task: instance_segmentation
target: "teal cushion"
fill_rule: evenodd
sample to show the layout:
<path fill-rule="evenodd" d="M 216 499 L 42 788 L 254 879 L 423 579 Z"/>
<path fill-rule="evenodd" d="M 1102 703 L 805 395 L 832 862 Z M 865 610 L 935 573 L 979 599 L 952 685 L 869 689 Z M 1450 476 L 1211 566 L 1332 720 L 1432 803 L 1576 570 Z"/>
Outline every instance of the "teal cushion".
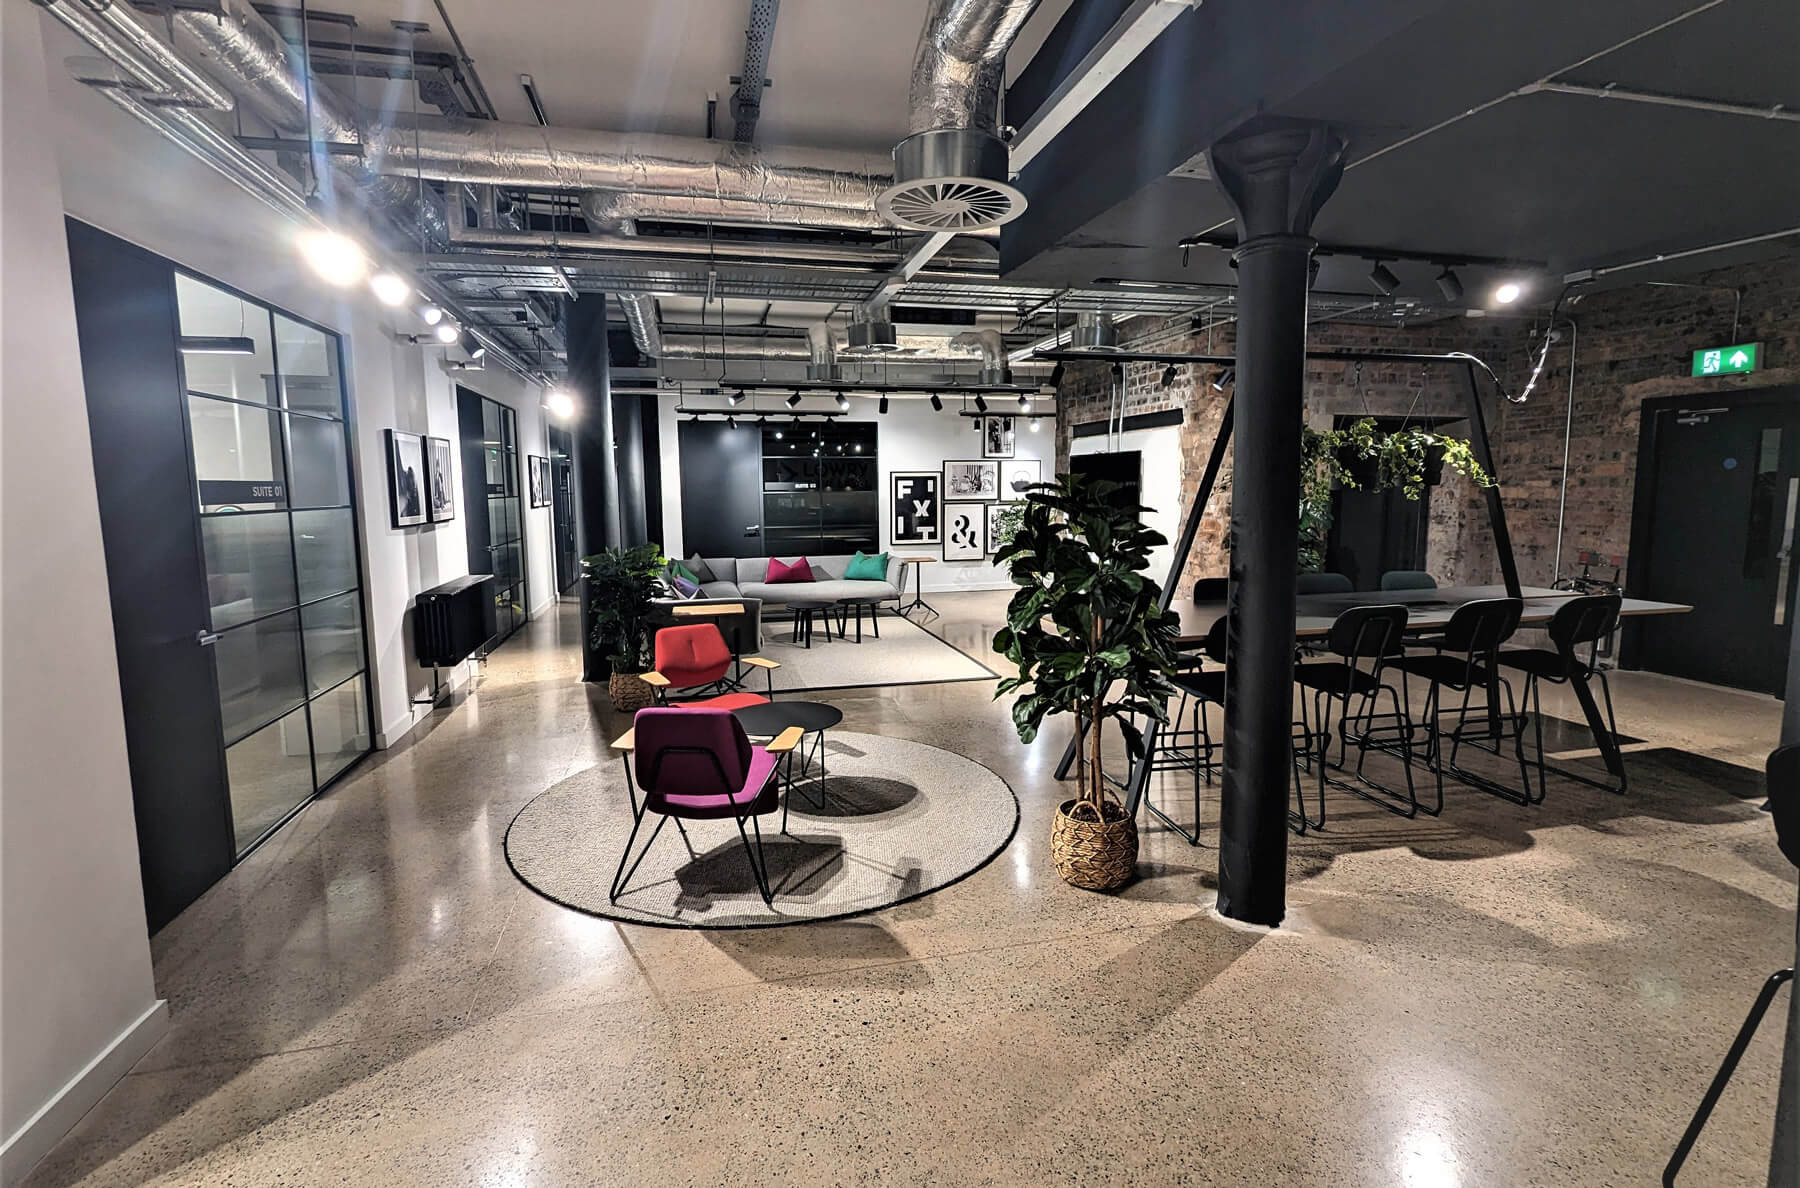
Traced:
<path fill-rule="evenodd" d="M 867 556 L 859 550 L 848 564 L 844 576 L 846 580 L 858 580 L 881 581 L 886 580 L 888 557 L 887 552 Z"/>
<path fill-rule="evenodd" d="M 673 579 L 685 579 L 697 587 L 700 583 L 700 579 L 696 573 L 681 561 L 677 560 L 670 560 L 667 565 L 668 572 Z"/>

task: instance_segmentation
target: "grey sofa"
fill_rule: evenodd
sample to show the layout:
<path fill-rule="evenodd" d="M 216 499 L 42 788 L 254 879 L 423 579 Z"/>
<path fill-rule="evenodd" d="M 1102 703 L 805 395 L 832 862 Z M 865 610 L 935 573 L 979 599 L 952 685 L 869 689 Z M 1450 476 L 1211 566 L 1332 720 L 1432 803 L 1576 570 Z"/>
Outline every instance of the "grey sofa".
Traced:
<path fill-rule="evenodd" d="M 890 553 L 884 581 L 848 580 L 843 577 L 852 555 L 807 556 L 807 560 L 817 580 L 811 583 L 765 583 L 769 558 L 703 558 L 713 578 L 702 582 L 700 594 L 695 599 L 656 599 L 651 620 L 653 627 L 667 626 L 681 621 L 672 614 L 675 606 L 735 603 L 742 605 L 742 614 L 714 618 L 737 655 L 750 655 L 762 650 L 761 616 L 765 607 L 779 608 L 792 601 L 834 602 L 840 599 L 864 597 L 898 600 L 901 562 Z"/>

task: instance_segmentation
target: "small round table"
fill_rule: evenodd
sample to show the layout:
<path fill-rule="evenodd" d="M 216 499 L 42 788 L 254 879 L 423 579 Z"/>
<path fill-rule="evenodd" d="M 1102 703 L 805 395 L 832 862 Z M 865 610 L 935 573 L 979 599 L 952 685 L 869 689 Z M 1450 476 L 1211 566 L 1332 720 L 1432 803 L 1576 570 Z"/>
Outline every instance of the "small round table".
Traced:
<path fill-rule="evenodd" d="M 919 567 L 927 563 L 936 563 L 940 558 L 929 556 L 900 556 L 896 558 L 903 567 L 900 580 L 901 600 L 897 600 L 897 612 L 904 617 L 921 608 L 935 617 L 938 613 L 922 596 L 922 571 Z M 907 568 L 914 576 L 914 597 L 910 603 L 903 602 Z"/>
<path fill-rule="evenodd" d="M 847 637 L 847 625 L 850 613 L 854 611 L 857 634 L 856 642 L 860 644 L 862 640 L 863 608 L 868 607 L 870 614 L 870 622 L 876 639 L 880 638 L 878 620 L 879 604 L 886 600 L 886 596 L 861 596 L 838 599 L 836 603 L 839 612 L 838 633 L 840 641 Z"/>
<path fill-rule="evenodd" d="M 786 604 L 788 609 L 794 613 L 794 625 L 792 642 L 810 649 L 812 642 L 813 617 L 816 612 L 829 612 L 832 604 L 821 601 L 794 601 Z M 830 617 L 827 613 L 823 616 L 827 631 L 827 641 L 830 641 Z"/>
<path fill-rule="evenodd" d="M 799 756 L 802 778 L 806 775 L 816 758 L 818 767 L 814 783 L 813 803 L 820 808 L 825 807 L 825 736 L 827 731 L 841 723 L 843 715 L 841 710 L 829 704 L 790 700 L 765 702 L 732 710 L 747 734 L 756 737 L 771 738 L 791 727 L 798 727 L 807 735 L 814 736 L 810 752 L 805 739 L 787 758 L 787 781 L 789 795 L 783 798 L 782 831 L 786 832 L 788 804 L 794 786 L 792 766 L 795 754 Z"/>

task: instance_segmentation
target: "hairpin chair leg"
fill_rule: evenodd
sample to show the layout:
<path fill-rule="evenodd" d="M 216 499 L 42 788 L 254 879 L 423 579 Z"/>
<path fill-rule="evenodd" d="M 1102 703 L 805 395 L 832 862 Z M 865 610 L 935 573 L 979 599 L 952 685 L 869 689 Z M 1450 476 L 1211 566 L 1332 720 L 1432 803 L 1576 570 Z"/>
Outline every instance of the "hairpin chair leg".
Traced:
<path fill-rule="evenodd" d="M 635 816 L 633 828 L 624 851 L 621 857 L 619 869 L 615 876 L 610 892 L 610 898 L 614 903 L 623 892 L 630 879 L 653 846 L 662 829 L 670 818 L 662 816 L 643 848 L 627 870 L 626 865 L 643 820 L 644 813 L 640 813 Z"/>
<path fill-rule="evenodd" d="M 766 905 L 772 907 L 772 894 L 767 881 L 766 872 L 760 860 L 761 852 L 760 830 L 758 825 L 754 848 L 750 837 L 744 826 L 744 818 L 737 818 L 736 823 L 745 849 L 746 859 L 750 866 L 760 895 Z M 755 817 L 751 816 L 752 825 L 756 826 Z"/>

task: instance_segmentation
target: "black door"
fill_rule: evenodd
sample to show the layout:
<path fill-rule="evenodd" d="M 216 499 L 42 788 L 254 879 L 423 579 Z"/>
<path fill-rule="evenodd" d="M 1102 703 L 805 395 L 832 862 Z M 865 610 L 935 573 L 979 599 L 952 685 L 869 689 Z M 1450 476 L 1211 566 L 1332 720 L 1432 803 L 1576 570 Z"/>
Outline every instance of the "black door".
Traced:
<path fill-rule="evenodd" d="M 221 703 L 209 637 L 209 600 L 189 473 L 189 442 L 175 347 L 178 335 L 173 273 L 167 261 L 72 219 L 68 225 L 79 338 L 102 525 L 148 923 L 154 932 L 229 870 L 234 854 L 222 736 Z"/>
<path fill-rule="evenodd" d="M 712 557 L 752 557 L 765 555 L 762 539 L 763 504 L 761 431 L 754 426 L 732 429 L 719 422 L 680 422 L 678 437 L 681 467 L 683 542 L 686 553 Z"/>
<path fill-rule="evenodd" d="M 1691 398 L 1645 412 L 1653 442 L 1647 495 L 1639 493 L 1632 593 L 1646 598 L 1692 604 L 1693 613 L 1645 622 L 1641 657 L 1646 668 L 1692 679 L 1777 694 L 1783 691 L 1800 564 L 1793 551 L 1800 500 L 1800 410 L 1794 409 L 1794 389 L 1717 402 Z"/>
<path fill-rule="evenodd" d="M 572 469 L 569 457 L 565 454 L 552 457 L 552 490 L 556 580 L 558 593 L 566 592 L 579 577 L 573 500 Z"/>

